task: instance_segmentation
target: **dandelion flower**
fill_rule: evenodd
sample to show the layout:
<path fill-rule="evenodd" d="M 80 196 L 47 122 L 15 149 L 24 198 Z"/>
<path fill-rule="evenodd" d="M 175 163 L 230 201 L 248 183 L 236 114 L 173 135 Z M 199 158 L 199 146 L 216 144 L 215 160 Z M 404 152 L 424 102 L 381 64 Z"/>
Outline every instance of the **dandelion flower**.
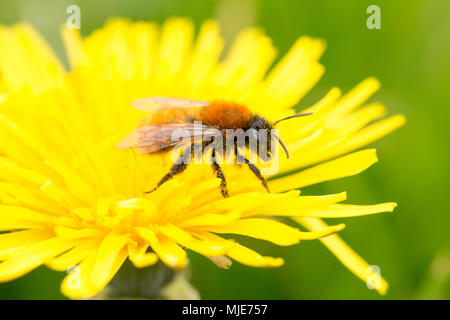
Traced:
<path fill-rule="evenodd" d="M 358 174 L 377 161 L 374 149 L 355 151 L 401 126 L 405 121 L 401 114 L 380 120 L 386 114 L 383 104 L 365 102 L 380 87 L 377 79 L 369 78 L 344 95 L 336 88 L 331 89 L 319 102 L 302 111 L 315 113 L 311 116 L 284 122 L 279 126 L 281 137 L 291 152 L 290 160 L 280 158 L 280 171 L 267 179 L 272 193 L 268 193 L 248 170 L 231 165 L 225 166 L 229 183 L 230 198 L 223 198 L 218 187 L 220 182 L 207 165 L 193 165 L 149 195 L 144 192 L 155 185 L 172 163 L 168 157 L 137 154 L 134 150 L 117 149 L 116 144 L 127 133 L 134 129 L 143 113 L 130 107 L 130 101 L 147 96 L 176 96 L 204 100 L 223 98 L 242 103 L 271 121 L 294 114 L 293 108 L 320 78 L 324 70 L 318 60 L 325 48 L 323 40 L 300 37 L 281 61 L 271 68 L 277 53 L 271 40 L 256 27 L 242 31 L 222 60 L 223 41 L 215 21 L 206 21 L 195 38 L 191 20 L 178 18 L 168 20 L 160 27 L 152 23 L 114 19 L 84 39 L 74 30 L 63 29 L 62 33 L 70 66 L 68 72 L 37 32 L 27 24 L 0 28 L 0 229 L 0 281 L 14 280 L 43 264 L 58 271 L 72 270 L 61 284 L 62 293 L 71 298 L 87 298 L 101 292 L 128 258 L 137 268 L 149 266 L 159 260 L 171 268 L 182 269 L 188 263 L 186 249 L 208 257 L 220 264 L 228 258 L 252 267 L 275 267 L 283 264 L 283 259 L 264 256 L 221 234 L 237 234 L 268 241 L 281 246 L 295 245 L 302 240 L 319 239 L 349 269 L 363 280 L 367 280 L 367 264 L 335 234 L 343 228 L 342 224 L 328 226 L 320 218 L 341 218 L 392 211 L 396 204 L 358 205 L 343 204 L 347 193 L 311 196 L 300 195 L 300 188 L 325 181 Z M 303 230 L 284 224 L 285 219 L 292 219 L 308 230 Z M 385 293 L 388 285 L 383 278 L 378 292 Z"/>

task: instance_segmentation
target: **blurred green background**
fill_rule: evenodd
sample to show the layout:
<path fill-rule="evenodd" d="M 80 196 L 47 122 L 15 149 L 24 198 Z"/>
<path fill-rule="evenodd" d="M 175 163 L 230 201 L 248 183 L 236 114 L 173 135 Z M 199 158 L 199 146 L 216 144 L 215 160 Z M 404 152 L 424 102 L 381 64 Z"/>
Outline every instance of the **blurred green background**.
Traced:
<path fill-rule="evenodd" d="M 0 0 L 0 23 L 9 25 L 21 21 L 29 21 L 42 32 L 61 57 L 63 56 L 59 28 L 67 18 L 66 9 L 71 3 L 81 6 L 81 33 L 86 34 L 101 26 L 109 16 L 122 16 L 137 20 L 152 20 L 161 21 L 170 16 L 190 16 L 198 26 L 207 18 L 217 18 L 222 25 L 223 33 L 229 42 L 242 27 L 253 25 L 262 26 L 273 39 L 281 57 L 301 34 L 324 38 L 329 45 L 321 62 L 326 66 L 326 73 L 315 88 L 300 102 L 300 106 L 306 106 L 318 99 L 332 86 L 338 86 L 345 92 L 367 76 L 375 76 L 382 81 L 382 89 L 371 99 L 384 102 L 391 113 L 404 113 L 408 120 L 407 125 L 375 144 L 381 161 L 360 175 L 304 189 L 304 194 L 334 193 L 346 190 L 352 203 L 376 203 L 394 200 L 400 204 L 393 214 L 384 214 L 344 220 L 348 227 L 340 233 L 346 241 L 371 264 L 379 265 L 382 274 L 391 284 L 386 297 L 381 297 L 348 271 L 317 241 L 305 241 L 297 246 L 282 248 L 256 241 L 247 241 L 265 254 L 284 257 L 286 264 L 278 269 L 255 269 L 236 264 L 228 271 L 219 269 L 202 257 L 192 255 L 192 281 L 204 299 L 407 299 L 450 299 L 450 205 L 446 201 L 449 189 L 450 128 L 448 123 L 450 112 L 450 0 L 375 1 L 355 0 L 288 1 L 284 0 L 200 0 L 122 1 L 28 0 L 14 1 Z M 41 267 L 21 279 L 0 285 L 0 299 L 62 299 L 58 284 L 65 275 Z M 372 4 L 380 5 L 382 30 L 370 30 L 366 27 L 367 7 Z"/>

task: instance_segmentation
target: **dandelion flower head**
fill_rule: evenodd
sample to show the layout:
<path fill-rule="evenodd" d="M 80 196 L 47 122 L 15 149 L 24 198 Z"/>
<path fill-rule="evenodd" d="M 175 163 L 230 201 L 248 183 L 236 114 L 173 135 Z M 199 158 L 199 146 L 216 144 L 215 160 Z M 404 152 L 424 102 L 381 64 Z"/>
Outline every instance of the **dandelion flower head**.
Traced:
<path fill-rule="evenodd" d="M 27 23 L 0 29 L 0 191 L 0 282 L 13 280 L 44 264 L 57 271 L 72 270 L 61 284 L 61 291 L 70 298 L 90 297 L 103 290 L 127 258 L 138 268 L 149 266 L 160 260 L 169 267 L 182 270 L 188 262 L 186 249 L 205 256 L 227 258 L 252 267 L 277 267 L 284 262 L 282 258 L 264 256 L 230 238 L 228 234 L 237 234 L 268 241 L 281 246 L 293 245 L 302 240 L 320 239 L 346 267 L 363 280 L 367 280 L 367 264 L 335 234 L 343 228 L 342 224 L 328 226 L 321 218 L 339 218 L 393 211 L 395 203 L 368 205 L 343 204 L 347 193 L 305 196 L 299 192 L 302 187 L 359 173 L 378 161 L 374 149 L 358 150 L 404 124 L 404 117 L 398 114 L 384 119 L 386 108 L 379 102 L 365 103 L 380 86 L 375 78 L 366 79 L 349 92 L 342 95 L 338 88 L 333 88 L 316 103 L 301 110 L 314 115 L 279 124 L 280 134 L 291 154 L 290 159 L 280 158 L 278 174 L 267 177 L 272 193 L 267 193 L 248 169 L 229 165 L 224 166 L 229 183 L 230 198 L 223 198 L 218 187 L 220 183 L 208 165 L 193 165 L 152 193 L 145 195 L 171 166 L 169 157 L 137 154 L 133 149 L 122 150 L 116 147 L 117 142 L 134 128 L 144 113 L 130 108 L 130 102 L 139 98 L 153 96 L 170 96 L 206 100 L 224 98 L 241 103 L 271 121 L 295 114 L 294 107 L 317 82 L 325 70 L 318 60 L 326 47 L 324 41 L 303 36 L 296 41 L 286 55 L 273 65 L 277 52 L 270 39 L 258 28 L 244 29 L 221 58 L 224 44 L 216 21 L 204 21 L 196 35 L 191 20 L 175 17 L 159 26 L 153 23 L 113 19 L 87 37 L 81 37 L 77 30 L 62 29 L 62 34 L 70 67 L 66 69 L 41 36 Z M 385 293 L 388 284 L 382 279 L 378 292 Z M 292 218 L 303 230 L 283 223 Z"/>

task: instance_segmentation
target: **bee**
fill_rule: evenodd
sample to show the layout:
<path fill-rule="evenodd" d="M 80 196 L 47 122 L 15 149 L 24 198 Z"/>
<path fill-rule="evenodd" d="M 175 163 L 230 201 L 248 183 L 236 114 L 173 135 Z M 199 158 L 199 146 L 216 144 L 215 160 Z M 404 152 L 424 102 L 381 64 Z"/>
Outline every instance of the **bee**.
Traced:
<path fill-rule="evenodd" d="M 142 111 L 149 112 L 149 116 L 142 118 L 136 129 L 118 143 L 117 148 L 137 148 L 143 153 L 155 153 L 169 151 L 180 141 L 173 138 L 174 131 L 181 129 L 188 133 L 192 139 L 190 144 L 179 158 L 151 191 L 145 193 L 151 193 L 175 176 L 181 174 L 186 168 L 192 153 L 195 141 L 201 141 L 202 151 L 209 145 L 215 143 L 218 136 L 225 137 L 229 129 L 241 129 L 245 132 L 249 132 L 259 142 L 263 142 L 268 155 L 271 148 L 272 137 L 278 141 L 289 159 L 288 150 L 279 137 L 272 132 L 276 124 L 287 119 L 309 115 L 313 113 L 301 113 L 278 120 L 272 123 L 261 116 L 253 113 L 244 105 L 236 102 L 223 100 L 204 101 L 175 97 L 150 97 L 136 100 L 131 103 L 134 108 Z M 221 182 L 220 189 L 224 199 L 229 196 L 226 179 L 222 169 L 216 158 L 215 149 L 212 149 L 211 160 L 212 169 Z M 265 189 L 269 192 L 268 184 L 258 168 L 244 156 L 239 153 L 238 147 L 234 146 L 235 155 L 239 162 L 248 166 L 253 173 L 260 181 Z M 266 130 L 270 139 L 261 139 L 260 130 Z M 195 121 L 201 122 L 200 132 L 195 126 Z M 236 143 L 234 137 L 232 143 Z"/>

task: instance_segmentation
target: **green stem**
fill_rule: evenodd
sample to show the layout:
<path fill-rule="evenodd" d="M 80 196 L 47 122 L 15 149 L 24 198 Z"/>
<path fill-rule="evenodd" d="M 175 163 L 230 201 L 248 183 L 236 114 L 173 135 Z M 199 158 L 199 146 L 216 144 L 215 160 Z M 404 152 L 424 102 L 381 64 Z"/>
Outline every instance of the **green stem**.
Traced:
<path fill-rule="evenodd" d="M 187 271 L 178 272 L 168 267 L 161 262 L 149 267 L 143 268 L 136 268 L 128 259 L 123 265 L 107 287 L 100 293 L 97 299 L 166 299 L 170 300 L 175 299 L 199 299 L 198 291 L 187 281 Z"/>

